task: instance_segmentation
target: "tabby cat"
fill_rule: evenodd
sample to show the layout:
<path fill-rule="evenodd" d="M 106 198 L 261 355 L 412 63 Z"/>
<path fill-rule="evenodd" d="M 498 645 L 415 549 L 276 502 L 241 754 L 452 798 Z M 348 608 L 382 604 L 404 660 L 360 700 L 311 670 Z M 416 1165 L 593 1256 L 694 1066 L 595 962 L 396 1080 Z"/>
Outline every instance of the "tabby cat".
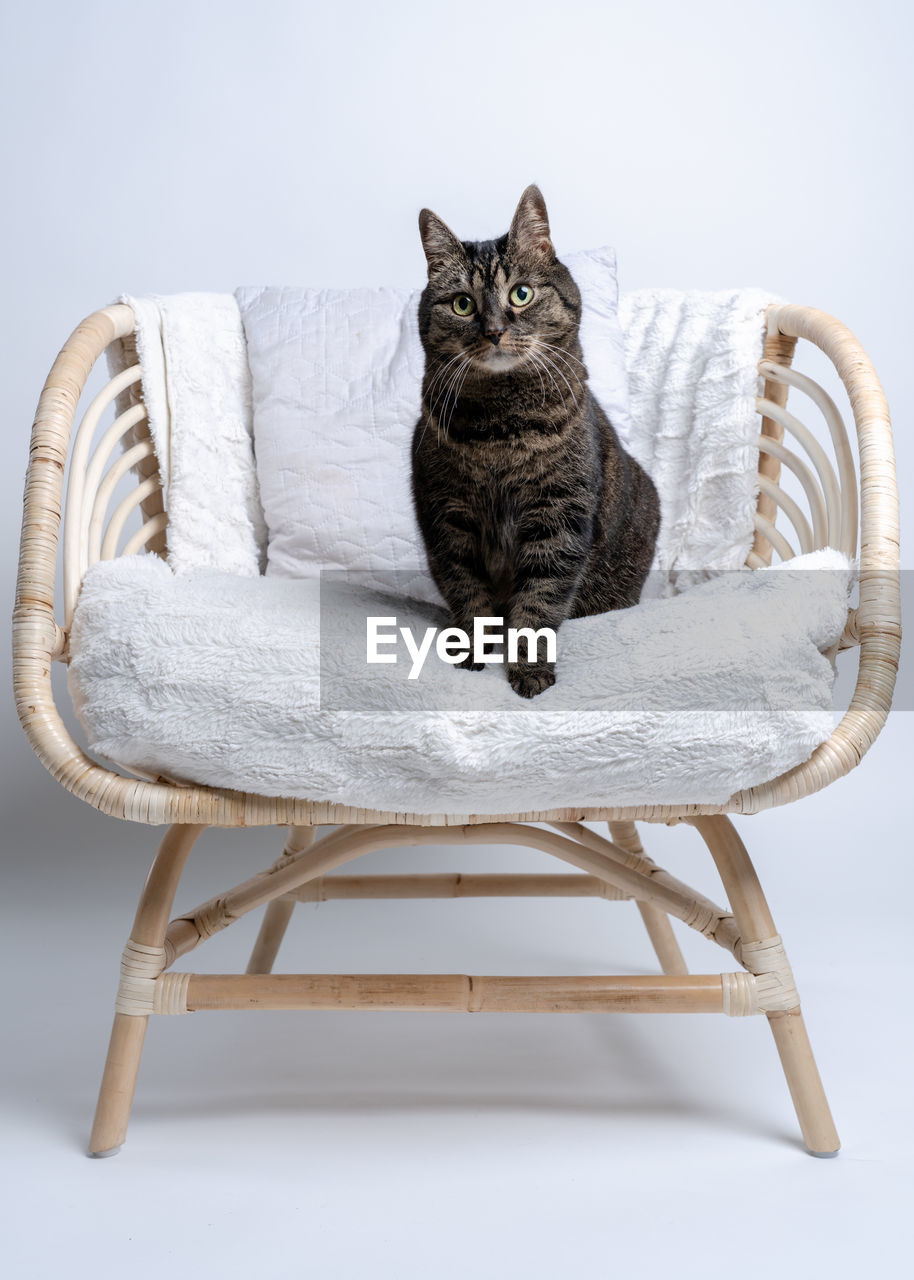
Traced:
<path fill-rule="evenodd" d="M 524 191 L 507 234 L 491 241 L 463 242 L 428 208 L 420 211 L 419 228 L 428 266 L 428 283 L 420 299 L 419 326 L 425 357 L 421 415 L 412 442 L 412 492 L 431 572 L 457 626 L 472 634 L 474 616 L 502 616 L 505 627 L 558 628 L 563 620 L 635 605 L 650 566 L 659 524 L 659 503 L 654 484 L 639 464 L 624 451 L 607 416 L 589 391 L 579 338 L 581 295 L 569 271 L 555 257 L 543 195 L 533 184 Z M 543 639 L 538 650 L 508 664 L 507 677 L 517 694 L 530 699 L 555 683 L 554 664 L 547 661 Z M 479 668 L 470 655 L 461 665 Z"/>

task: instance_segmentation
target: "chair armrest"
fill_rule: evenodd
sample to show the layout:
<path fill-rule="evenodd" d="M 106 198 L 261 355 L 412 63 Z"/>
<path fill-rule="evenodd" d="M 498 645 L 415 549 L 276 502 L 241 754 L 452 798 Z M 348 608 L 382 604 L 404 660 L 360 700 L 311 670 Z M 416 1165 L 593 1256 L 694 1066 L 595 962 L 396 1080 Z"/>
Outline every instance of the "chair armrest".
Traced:
<path fill-rule="evenodd" d="M 887 403 L 875 370 L 855 335 L 834 317 L 816 309 L 788 304 L 772 308 L 768 315 L 769 334 L 772 339 L 806 340 L 818 347 L 833 364 L 847 392 L 857 432 L 859 467 L 859 606 L 850 614 L 844 642 L 860 642 L 859 672 L 851 704 L 830 738 L 815 750 L 810 759 L 781 777 L 732 797 L 728 810 L 750 813 L 808 795 L 853 769 L 878 736 L 889 712 L 896 678 L 901 638 L 899 530 L 899 509 L 892 431 Z M 840 522 L 846 529 L 847 491 Z M 853 554 L 855 538 L 843 548 Z M 840 467 L 842 450 L 836 441 Z"/>
<path fill-rule="evenodd" d="M 93 366 L 109 345 L 134 331 L 133 309 L 123 303 L 93 313 L 77 327 L 58 354 L 41 395 L 32 431 L 26 484 L 13 624 L 13 684 L 18 715 L 31 746 L 52 775 L 65 787 L 98 808 L 143 821 L 162 822 L 174 787 L 137 782 L 94 763 L 72 738 L 54 702 L 51 680 L 51 662 L 65 659 L 68 641 L 67 629 L 56 621 L 54 604 L 55 583 L 64 501 L 64 481 L 77 407 Z M 65 567 L 79 551 L 79 537 L 68 514 L 64 551 Z M 132 790 L 151 787 L 148 794 L 137 795 L 140 812 L 133 812 Z M 67 625 L 75 596 L 71 589 L 66 620 Z M 150 816 L 158 802 L 164 816 Z M 92 424 L 90 420 L 85 437 L 88 446 Z"/>

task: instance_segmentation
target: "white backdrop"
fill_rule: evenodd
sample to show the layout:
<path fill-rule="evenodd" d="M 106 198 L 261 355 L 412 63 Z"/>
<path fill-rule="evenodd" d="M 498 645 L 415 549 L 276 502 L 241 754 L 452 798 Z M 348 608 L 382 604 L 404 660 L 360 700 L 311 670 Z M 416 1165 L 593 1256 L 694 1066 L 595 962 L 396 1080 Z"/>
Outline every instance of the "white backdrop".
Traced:
<path fill-rule="evenodd" d="M 60 344 L 82 316 L 121 293 L 233 289 L 237 284 L 421 284 L 424 268 L 415 215 L 427 203 L 465 237 L 501 234 L 526 183 L 542 185 L 559 251 L 610 242 L 618 248 L 623 288 L 755 285 L 835 313 L 857 332 L 882 376 L 897 425 L 901 483 L 911 480 L 911 8 L 899 0 L 770 0 L 762 6 L 725 0 L 526 3 L 209 2 L 33 3 L 2 6 L 3 232 L 3 577 L 10 606 L 29 426 L 42 381 Z M 7 1058 L 9 1113 L 18 1119 L 9 1184 L 24 1206 L 17 1219 L 18 1276 L 60 1273 L 32 1213 L 49 1181 L 61 1203 L 57 1235 L 71 1260 L 96 1254 L 100 1233 L 138 1276 L 152 1273 L 171 1248 L 136 1206 L 165 1195 L 140 1174 L 184 1164 L 173 1196 L 184 1257 L 219 1258 L 223 1275 L 245 1274 L 266 1246 L 251 1222 L 275 1210 L 303 1230 L 274 1236 L 266 1275 L 302 1274 L 291 1253 L 317 1225 L 318 1276 L 602 1276 L 610 1242 L 616 1263 L 657 1275 L 667 1266 L 642 1211 L 647 1187 L 667 1197 L 671 1239 L 688 1240 L 703 1222 L 740 1252 L 743 1275 L 784 1259 L 755 1229 L 774 1215 L 797 1260 L 816 1257 L 834 1277 L 873 1267 L 892 1246 L 901 1139 L 892 1091 L 902 1086 L 903 1034 L 895 1013 L 864 996 L 867 945 L 890 963 L 892 931 L 855 941 L 853 966 L 842 949 L 859 921 L 851 861 L 878 850 L 886 875 L 903 876 L 902 811 L 910 762 L 910 716 L 898 715 L 859 772 L 810 804 L 744 823 L 808 995 L 820 1058 L 851 1153 L 825 1173 L 788 1144 L 793 1124 L 773 1055 L 741 1027 L 584 1020 L 499 1023 L 468 1034 L 441 1020 L 336 1021 L 322 1058 L 311 1042 L 325 1022 L 221 1023 L 213 1032 L 154 1026 L 139 1088 L 144 1137 L 106 1169 L 127 1161 L 139 1200 L 76 1155 L 87 1132 L 117 962 L 153 834 L 103 818 L 61 791 L 30 754 L 6 695 L 2 727 L 8 930 L 17 966 L 50 928 L 79 943 L 69 908 L 86 910 L 94 931 L 55 980 L 69 1016 L 63 1049 L 29 988 L 13 1024 L 21 1051 Z M 508 947 L 489 909 L 466 903 L 451 957 L 435 950 L 456 917 L 385 914 L 367 905 L 323 935 L 330 949 L 301 962 L 324 968 L 596 969 L 602 922 L 584 946 L 581 915 L 536 913 Z M 201 863 L 226 886 L 274 855 L 274 832 L 214 837 Z M 766 1169 L 769 1201 L 750 1214 L 727 1167 Z M 307 1105 L 287 1063 L 298 1054 L 316 1068 Z M 392 918 L 415 945 L 410 958 L 383 953 Z M 346 922 L 380 946 L 354 962 Z M 234 1176 L 260 1209 L 241 1227 Z M 848 1003 L 871 1006 L 866 1031 L 842 1018 Z M 678 857 L 680 832 L 657 832 L 662 856 Z M 203 1230 L 203 1221 L 232 1232 L 232 1250 Z M 333 1105 L 342 1054 L 352 1079 Z M 361 1212 L 372 1225 L 362 1244 L 350 1228 Z M 184 1138 L 197 1124 L 200 1146 L 187 1161 Z M 753 1231 L 753 1263 L 740 1245 L 740 1230 Z M 535 1208 L 546 1193 L 553 1208 L 547 1224 Z M 172 1053 L 190 1076 L 167 1076 Z M 377 866 L 415 865 L 393 854 Z"/>

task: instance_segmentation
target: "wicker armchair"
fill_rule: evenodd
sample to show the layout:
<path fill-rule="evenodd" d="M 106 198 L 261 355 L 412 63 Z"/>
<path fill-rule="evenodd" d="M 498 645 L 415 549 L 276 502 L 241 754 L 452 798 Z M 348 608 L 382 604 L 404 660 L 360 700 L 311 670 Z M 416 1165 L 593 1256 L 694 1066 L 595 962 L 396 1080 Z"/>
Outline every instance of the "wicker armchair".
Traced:
<path fill-rule="evenodd" d="M 570 1011 L 712 1012 L 768 1017 L 806 1143 L 813 1155 L 835 1155 L 839 1143 L 808 1040 L 787 957 L 750 859 L 727 814 L 748 814 L 801 799 L 852 770 L 876 738 L 891 705 L 900 641 L 898 512 L 891 430 L 886 402 L 871 364 L 854 336 L 832 316 L 788 304 L 770 310 L 762 376 L 759 497 L 751 568 L 796 554 L 778 519 L 790 521 L 800 552 L 831 545 L 859 558 L 859 606 L 850 612 L 841 647 L 860 646 L 859 671 L 851 704 L 829 739 L 793 770 L 715 806 L 567 809 L 488 816 L 378 812 L 129 776 L 97 763 L 72 739 L 53 701 L 50 664 L 68 660 L 68 632 L 82 577 L 94 561 L 145 550 L 164 555 L 168 528 L 152 443 L 144 431 L 143 388 L 138 364 L 118 375 L 93 399 L 74 433 L 77 406 L 93 365 L 112 341 L 131 337 L 135 320 L 128 305 L 115 305 L 94 313 L 76 329 L 55 361 L 40 400 L 31 440 L 14 621 L 14 680 L 19 717 L 38 758 L 65 788 L 106 814 L 145 824 L 170 824 L 150 871 L 122 959 L 114 1023 L 89 1150 L 94 1155 L 114 1154 L 124 1141 L 148 1017 L 208 1009 L 372 1008 L 471 1011 Z M 273 975 L 272 966 L 296 901 L 332 898 L 516 896 L 596 896 L 635 899 L 662 967 L 662 976 L 526 977 L 446 975 Z M 327 873 L 368 851 L 430 842 L 523 844 L 554 855 L 578 870 L 572 875 L 482 875 L 332 876 Z M 208 826 L 288 826 L 284 852 L 271 868 L 171 920 L 181 870 L 195 841 Z M 706 841 L 731 905 L 718 906 L 658 867 L 644 853 L 634 822 L 691 823 Z M 267 910 L 246 974 L 215 976 L 173 972 L 175 960 L 260 905 Z M 839 411 L 821 386 L 791 367 L 798 338 L 821 349 L 835 367 L 848 396 L 856 427 L 860 475 Z M 738 967 L 730 973 L 689 974 L 669 922 L 672 915 L 730 952 Z M 834 461 L 786 405 L 790 388 L 806 398 L 824 418 Z M 63 541 L 63 614 L 55 613 L 55 581 L 67 462 L 69 467 Z M 138 480 L 131 494 L 107 515 L 116 486 L 131 472 Z M 779 485 L 782 465 L 795 475 L 807 509 Z M 125 522 L 138 506 L 143 526 L 124 542 Z M 117 417 L 96 442 L 102 414 L 113 404 Z M 609 823 L 608 840 L 581 824 L 595 819 Z M 325 823 L 337 828 L 315 843 L 315 828 Z M 108 465 L 124 436 L 130 445 Z"/>

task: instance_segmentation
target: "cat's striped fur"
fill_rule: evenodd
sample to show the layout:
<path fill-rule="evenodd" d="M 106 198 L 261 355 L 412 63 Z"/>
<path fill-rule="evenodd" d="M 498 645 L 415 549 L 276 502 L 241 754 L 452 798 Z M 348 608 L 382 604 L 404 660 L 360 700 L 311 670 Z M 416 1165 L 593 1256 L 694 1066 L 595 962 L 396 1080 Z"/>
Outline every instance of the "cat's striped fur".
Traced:
<path fill-rule="evenodd" d="M 588 389 L 578 332 L 582 299 L 572 276 L 554 255 L 544 200 L 537 186 L 523 193 L 508 234 L 492 241 L 461 242 L 435 214 L 424 209 L 418 219 L 430 277 L 420 300 L 419 327 L 426 358 L 421 415 L 413 439 L 413 495 L 433 577 L 451 610 L 454 624 L 471 632 L 474 616 L 502 616 L 507 627 L 557 628 L 563 620 L 636 604 L 650 565 L 659 524 L 659 505 L 655 487 L 640 465 L 623 450 L 609 420 Z M 543 660 L 509 664 L 508 678 L 519 695 L 532 697 L 555 682 L 553 665 Z M 515 304 L 531 288 L 534 296 L 525 306 Z"/>

